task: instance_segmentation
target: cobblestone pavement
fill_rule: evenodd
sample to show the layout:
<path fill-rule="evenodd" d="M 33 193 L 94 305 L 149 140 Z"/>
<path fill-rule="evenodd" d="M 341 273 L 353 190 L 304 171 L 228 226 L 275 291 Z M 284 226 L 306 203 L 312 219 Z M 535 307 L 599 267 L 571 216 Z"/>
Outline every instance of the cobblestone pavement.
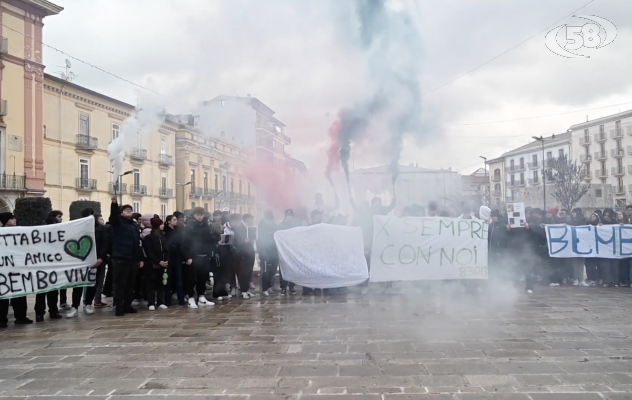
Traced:
<path fill-rule="evenodd" d="M 487 293 L 447 304 L 441 314 L 426 310 L 421 297 L 349 294 L 330 297 L 293 297 L 231 302 L 194 311 L 182 307 L 115 318 L 108 310 L 98 310 L 96 315 L 19 327 L 12 326 L 0 332 L 0 399 L 56 400 L 105 399 L 111 400 L 136 399 L 350 400 L 459 399 L 632 399 L 632 339 L 631 335 L 632 289 L 570 288 L 545 288 L 528 297 L 521 294 L 509 299 Z"/>

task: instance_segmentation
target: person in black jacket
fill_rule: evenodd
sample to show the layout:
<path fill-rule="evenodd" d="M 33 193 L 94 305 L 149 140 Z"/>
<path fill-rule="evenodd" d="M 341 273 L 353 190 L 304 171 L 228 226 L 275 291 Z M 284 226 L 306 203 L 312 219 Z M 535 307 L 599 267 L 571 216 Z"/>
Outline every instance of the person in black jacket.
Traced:
<path fill-rule="evenodd" d="M 236 270 L 240 288 L 242 292 L 242 298 L 248 299 L 252 296 L 248 291 L 249 288 L 255 261 L 255 252 L 254 245 L 256 237 L 249 237 L 248 228 L 254 226 L 254 217 L 248 213 L 243 216 L 243 222 L 236 218 L 234 227 L 235 235 L 235 245 L 237 254 L 238 262 Z"/>
<path fill-rule="evenodd" d="M 609 258 L 602 258 L 600 264 L 600 268 L 601 276 L 603 280 L 603 287 L 607 287 L 611 288 L 617 286 L 619 282 L 618 275 L 618 260 Z M 616 217 L 614 210 L 610 208 L 606 208 L 603 212 L 603 225 L 612 225 L 617 224 Z"/>
<path fill-rule="evenodd" d="M 498 209 L 495 209 L 490 212 L 491 222 L 489 225 L 488 239 L 489 245 L 488 266 L 488 276 L 491 278 L 510 279 L 510 270 L 508 267 L 509 262 L 507 255 L 509 239 L 509 232 L 506 221 L 502 218 Z"/>
<path fill-rule="evenodd" d="M 172 293 L 176 291 L 179 305 L 185 305 L 185 299 L 182 261 L 181 245 L 182 247 L 182 237 L 184 226 L 180 226 L 178 218 L 174 214 L 166 217 L 164 228 L 165 238 L 167 249 L 169 255 L 167 272 L 168 276 L 168 282 L 165 288 L 165 305 L 171 306 L 171 301 Z"/>
<path fill-rule="evenodd" d="M 148 302 L 148 309 L 153 312 L 157 307 L 161 309 L 166 309 L 169 307 L 165 305 L 164 292 L 164 287 L 167 279 L 163 275 L 167 273 L 168 263 L 168 248 L 164 236 L 164 222 L 159 218 L 155 217 L 150 220 L 151 228 L 151 233 L 143 238 L 143 246 L 146 256 L 147 262 L 145 278 L 146 288 L 146 295 Z"/>
<path fill-rule="evenodd" d="M 61 319 L 62 317 L 59 311 L 57 304 L 59 298 L 59 294 L 63 293 L 65 299 L 66 295 L 66 289 L 55 290 L 45 293 L 41 293 L 37 294 L 34 309 L 36 316 L 36 322 L 43 322 L 46 309 L 46 303 L 48 303 L 49 313 L 50 319 Z M 49 212 L 45 220 L 46 225 L 61 223 L 63 219 L 63 212 L 56 210 Z"/>
<path fill-rule="evenodd" d="M 102 297 L 105 285 L 105 281 L 107 280 L 107 270 L 111 269 L 109 261 L 110 258 L 111 246 L 109 242 L 109 225 L 106 226 L 103 218 L 101 214 L 94 214 L 95 224 L 95 239 L 97 242 L 102 244 L 101 250 L 97 250 L 97 258 L 104 257 L 103 261 L 97 270 L 97 278 L 95 286 L 94 308 L 103 308 L 108 306 L 108 304 L 102 302 Z"/>
<path fill-rule="evenodd" d="M 274 280 L 277 272 L 279 261 L 278 254 L 274 238 L 274 233 L 277 229 L 272 211 L 268 210 L 264 212 L 264 218 L 259 222 L 258 229 L 257 248 L 259 255 L 259 263 L 261 270 L 261 288 L 263 296 L 269 296 L 274 285 Z"/>
<path fill-rule="evenodd" d="M 135 313 L 138 311 L 132 307 L 134 283 L 138 270 L 143 267 L 143 254 L 139 228 L 137 223 L 132 219 L 133 213 L 133 208 L 129 205 L 125 205 L 119 208 L 116 196 L 112 196 L 112 200 L 109 221 L 112 228 L 112 234 L 111 238 L 112 244 L 112 257 L 114 288 L 114 304 L 116 316 L 122 316 L 126 313 Z"/>
<path fill-rule="evenodd" d="M 182 251 L 188 267 L 186 274 L 187 278 L 186 291 L 189 297 L 188 304 L 188 308 L 197 309 L 199 305 L 214 305 L 214 303 L 207 300 L 205 296 L 206 286 L 206 282 L 209 278 L 211 258 L 213 255 L 213 250 L 221 238 L 216 235 L 212 235 L 206 216 L 206 211 L 201 207 L 196 207 L 193 211 L 193 219 L 188 223 L 183 236 L 183 242 Z M 198 297 L 197 304 L 195 297 L 196 292 Z"/>

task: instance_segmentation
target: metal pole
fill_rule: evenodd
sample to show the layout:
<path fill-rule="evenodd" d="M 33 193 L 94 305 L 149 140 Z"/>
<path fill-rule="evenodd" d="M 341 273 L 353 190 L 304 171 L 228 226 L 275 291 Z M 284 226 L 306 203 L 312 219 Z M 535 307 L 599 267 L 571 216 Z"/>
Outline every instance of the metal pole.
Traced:
<path fill-rule="evenodd" d="M 543 170 L 543 209 L 545 213 L 547 211 L 546 206 L 546 174 L 544 158 L 544 139 L 542 139 L 542 150 Z"/>

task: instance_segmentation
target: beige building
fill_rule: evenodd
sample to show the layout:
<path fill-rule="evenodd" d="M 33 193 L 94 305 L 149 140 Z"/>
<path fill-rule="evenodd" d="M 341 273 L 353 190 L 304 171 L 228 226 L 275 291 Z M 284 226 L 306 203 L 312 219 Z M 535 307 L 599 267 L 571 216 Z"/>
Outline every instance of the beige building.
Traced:
<path fill-rule="evenodd" d="M 82 199 L 101 202 L 102 210 L 107 218 L 110 198 L 116 192 L 122 204 L 131 204 L 136 212 L 143 213 L 149 212 L 165 216 L 176 210 L 175 193 L 175 168 L 174 161 L 176 129 L 174 125 L 166 122 L 156 131 L 149 134 L 139 134 L 135 141 L 135 145 L 126 152 L 121 185 L 117 185 L 107 150 L 108 144 L 120 135 L 124 120 L 134 111 L 134 106 L 90 90 L 68 81 L 46 74 L 44 83 L 43 156 L 46 165 L 45 182 L 46 196 L 50 198 L 54 209 L 67 211 L 71 202 Z"/>
<path fill-rule="evenodd" d="M 13 209 L 17 198 L 25 196 L 42 196 L 45 192 L 45 176 L 43 147 L 44 129 L 43 117 L 44 103 L 43 99 L 44 67 L 42 57 L 43 21 L 45 17 L 56 15 L 64 9 L 46 0 L 7 0 L 0 2 L 0 212 Z"/>
<path fill-rule="evenodd" d="M 176 124 L 176 169 L 177 173 L 176 188 L 178 210 L 188 210 L 197 207 L 201 207 L 210 212 L 227 208 L 236 213 L 250 213 L 259 214 L 255 201 L 255 187 L 248 179 L 247 175 L 248 169 L 255 156 L 254 148 L 250 147 L 239 146 L 234 142 L 225 141 L 205 135 L 193 126 L 186 123 L 180 117 L 167 115 L 167 120 Z"/>

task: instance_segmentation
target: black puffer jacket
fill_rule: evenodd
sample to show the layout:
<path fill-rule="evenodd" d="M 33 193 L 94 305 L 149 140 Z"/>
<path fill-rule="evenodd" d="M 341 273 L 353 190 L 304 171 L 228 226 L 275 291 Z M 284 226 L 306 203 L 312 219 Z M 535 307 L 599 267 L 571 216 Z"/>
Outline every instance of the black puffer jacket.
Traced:
<path fill-rule="evenodd" d="M 136 262 L 143 261 L 144 257 L 138 224 L 132 219 L 121 218 L 119 206 L 116 202 L 112 202 L 111 207 L 109 220 L 112 232 L 111 238 L 112 246 L 112 253 L 111 255 L 113 259 L 119 259 Z"/>
<path fill-rule="evenodd" d="M 163 235 L 157 235 L 152 233 L 143 238 L 143 247 L 148 260 L 151 265 L 155 268 L 161 268 L 159 264 L 162 261 L 167 261 L 168 259 L 167 245 L 165 239 Z"/>
<path fill-rule="evenodd" d="M 172 228 L 166 225 L 164 229 L 166 245 L 171 256 L 181 255 L 181 251 L 183 231 L 185 228 L 180 227 Z"/>
<path fill-rule="evenodd" d="M 205 254 L 211 256 L 216 251 L 217 245 L 221 238 L 220 234 L 212 233 L 206 217 L 200 222 L 193 220 L 187 224 L 183 234 L 181 250 L 185 259 L 191 259 L 196 256 Z"/>
<path fill-rule="evenodd" d="M 104 226 L 100 225 L 96 220 L 95 223 L 95 238 L 96 246 L 97 258 L 102 260 L 106 262 L 109 250 L 108 229 Z"/>

